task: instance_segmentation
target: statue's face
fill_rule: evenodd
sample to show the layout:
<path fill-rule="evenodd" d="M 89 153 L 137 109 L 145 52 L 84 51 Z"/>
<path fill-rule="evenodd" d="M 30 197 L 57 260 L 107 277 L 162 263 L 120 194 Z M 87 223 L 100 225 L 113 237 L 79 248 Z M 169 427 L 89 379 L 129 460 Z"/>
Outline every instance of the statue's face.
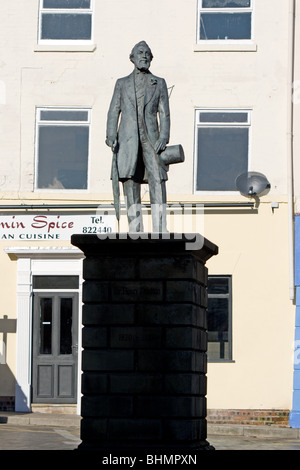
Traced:
<path fill-rule="evenodd" d="M 135 49 L 132 57 L 132 61 L 138 70 L 148 70 L 150 66 L 151 62 L 151 52 L 149 48 L 145 45 L 138 45 Z"/>

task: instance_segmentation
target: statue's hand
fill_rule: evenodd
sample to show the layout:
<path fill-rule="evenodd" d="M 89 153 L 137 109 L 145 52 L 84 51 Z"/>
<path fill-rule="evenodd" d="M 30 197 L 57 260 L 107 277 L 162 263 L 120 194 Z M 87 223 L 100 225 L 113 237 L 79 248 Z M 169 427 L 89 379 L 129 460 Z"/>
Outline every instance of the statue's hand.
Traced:
<path fill-rule="evenodd" d="M 111 146 L 111 148 L 114 153 L 117 148 L 118 144 L 117 138 L 113 141 L 107 138 L 105 142 L 110 148 Z"/>
<path fill-rule="evenodd" d="M 168 142 L 164 139 L 158 139 L 155 145 L 155 152 L 158 153 L 159 153 L 165 150 L 167 143 Z"/>

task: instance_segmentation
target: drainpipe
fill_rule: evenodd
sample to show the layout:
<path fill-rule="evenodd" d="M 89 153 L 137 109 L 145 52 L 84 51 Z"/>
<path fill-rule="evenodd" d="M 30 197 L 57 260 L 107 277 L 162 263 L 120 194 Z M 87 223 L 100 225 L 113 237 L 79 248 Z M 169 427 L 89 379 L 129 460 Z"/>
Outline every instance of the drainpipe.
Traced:
<path fill-rule="evenodd" d="M 293 170 L 293 92 L 294 70 L 294 52 L 295 30 L 295 0 L 289 0 L 289 28 L 288 61 L 288 98 L 287 121 L 287 174 L 288 208 L 288 219 L 289 241 L 289 282 L 290 300 L 295 300 L 294 271 L 294 211 Z"/>

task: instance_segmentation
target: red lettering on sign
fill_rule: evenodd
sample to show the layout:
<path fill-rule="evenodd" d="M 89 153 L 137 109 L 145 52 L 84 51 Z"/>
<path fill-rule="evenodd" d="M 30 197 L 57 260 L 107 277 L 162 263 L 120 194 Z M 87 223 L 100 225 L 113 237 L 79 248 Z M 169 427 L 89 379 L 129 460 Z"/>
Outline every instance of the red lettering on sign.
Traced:
<path fill-rule="evenodd" d="M 47 221 L 47 216 L 40 215 L 42 216 L 35 216 L 33 219 L 34 223 L 33 223 L 30 225 L 34 228 L 40 229 L 46 227 L 48 222 Z"/>
<path fill-rule="evenodd" d="M 74 224 L 74 222 L 60 222 L 60 216 L 57 216 L 57 220 L 55 221 L 48 221 L 48 217 L 45 215 L 38 215 L 40 216 L 35 216 L 33 219 L 33 223 L 31 224 L 32 228 L 38 229 L 47 228 L 47 230 L 48 234 L 51 230 L 58 229 L 64 229 L 73 228 Z"/>
<path fill-rule="evenodd" d="M 0 222 L 0 228 L 5 229 L 12 229 L 25 228 L 25 225 L 21 222 L 15 221 L 15 216 L 12 216 L 12 221 L 11 223 L 5 222 Z"/>

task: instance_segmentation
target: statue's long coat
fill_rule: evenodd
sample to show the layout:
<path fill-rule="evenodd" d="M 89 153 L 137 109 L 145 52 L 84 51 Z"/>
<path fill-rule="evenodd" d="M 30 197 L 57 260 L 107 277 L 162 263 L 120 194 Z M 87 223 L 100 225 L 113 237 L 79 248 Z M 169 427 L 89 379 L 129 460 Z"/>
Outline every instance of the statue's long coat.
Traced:
<path fill-rule="evenodd" d="M 119 179 L 132 177 L 136 174 L 136 170 L 140 154 L 139 137 L 137 115 L 137 109 L 134 80 L 134 72 L 128 76 L 117 80 L 107 117 L 107 139 L 113 142 L 118 139 L 117 164 Z M 164 139 L 168 144 L 170 131 L 170 118 L 168 93 L 166 83 L 164 79 L 157 77 L 148 71 L 144 101 L 144 120 L 148 138 L 153 147 L 159 138 Z M 161 168 L 166 171 L 169 168 Z M 162 179 L 167 179 L 165 171 L 165 178 Z"/>

